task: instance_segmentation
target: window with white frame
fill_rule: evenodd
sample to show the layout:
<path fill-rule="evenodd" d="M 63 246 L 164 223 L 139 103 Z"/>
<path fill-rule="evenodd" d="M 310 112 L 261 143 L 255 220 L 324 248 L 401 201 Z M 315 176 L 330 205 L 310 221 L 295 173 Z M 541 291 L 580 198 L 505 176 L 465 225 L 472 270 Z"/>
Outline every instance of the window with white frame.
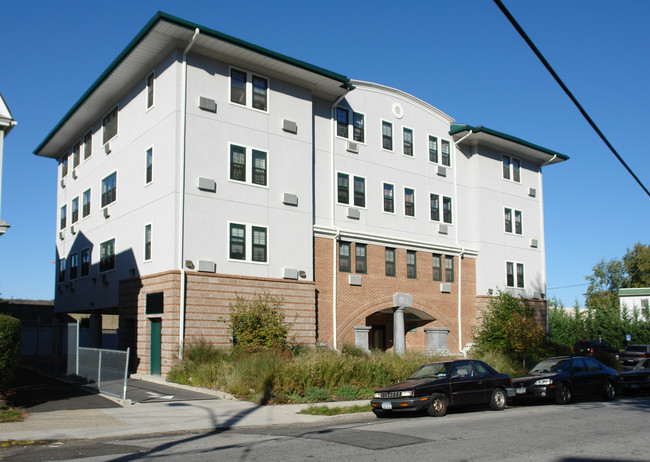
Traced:
<path fill-rule="evenodd" d="M 150 184 L 153 180 L 153 148 L 151 147 L 146 150 L 145 159 L 145 184 Z"/>
<path fill-rule="evenodd" d="M 61 178 L 65 178 L 67 176 L 68 172 L 68 153 L 67 153 L 65 154 L 64 154 L 60 161 L 61 165 Z"/>
<path fill-rule="evenodd" d="M 350 120 L 350 112 L 347 108 L 337 107 L 336 115 L 337 127 L 337 136 L 348 139 L 350 138 L 350 133 L 352 133 L 352 141 L 364 143 L 365 139 L 365 118 L 363 114 L 357 113 L 352 111 L 352 117 Z"/>
<path fill-rule="evenodd" d="M 383 208 L 384 212 L 394 213 L 394 185 L 387 183 L 383 183 Z"/>
<path fill-rule="evenodd" d="M 117 187 L 116 178 L 116 172 L 114 172 L 102 180 L 102 185 L 101 208 L 105 207 L 116 200 L 116 185 Z"/>
<path fill-rule="evenodd" d="M 353 112 L 353 141 L 358 142 L 365 143 L 365 116 L 359 113 Z"/>
<path fill-rule="evenodd" d="M 430 219 L 433 221 L 440 221 L 440 195 L 438 194 L 430 193 Z M 442 196 L 442 222 L 449 224 L 452 224 L 452 201 L 451 197 L 446 196 Z"/>
<path fill-rule="evenodd" d="M 440 254 L 433 254 L 433 280 L 436 281 L 442 281 L 442 255 Z"/>
<path fill-rule="evenodd" d="M 429 138 L 429 161 L 432 162 L 437 163 L 438 161 L 438 139 L 435 137 L 430 135 Z"/>
<path fill-rule="evenodd" d="M 351 272 L 351 244 L 348 242 L 339 242 L 339 272 Z"/>
<path fill-rule="evenodd" d="M 266 227 L 254 226 L 244 224 L 230 223 L 229 234 L 229 253 L 230 259 L 243 261 L 264 262 L 268 262 L 268 230 Z M 247 236 L 251 236 L 250 246 L 247 245 Z M 246 251 L 250 247 L 250 256 Z"/>
<path fill-rule="evenodd" d="M 246 229 L 245 225 L 230 223 L 229 254 L 229 258 L 237 260 L 245 260 L 246 256 Z"/>
<path fill-rule="evenodd" d="M 66 259 L 64 258 L 60 258 L 58 262 L 58 282 L 60 283 L 65 281 L 66 263 Z"/>
<path fill-rule="evenodd" d="M 100 254 L 99 271 L 104 272 L 109 271 L 115 269 L 115 238 L 102 242 L 100 245 Z"/>
<path fill-rule="evenodd" d="M 367 272 L 367 245 L 363 244 L 355 243 L 355 273 L 366 274 Z"/>
<path fill-rule="evenodd" d="M 354 205 L 358 207 L 365 207 L 365 178 L 354 176 Z"/>
<path fill-rule="evenodd" d="M 267 111 L 268 107 L 268 79 L 245 71 L 239 70 L 232 68 L 230 78 L 230 90 L 231 94 L 230 99 L 231 102 L 263 111 Z"/>
<path fill-rule="evenodd" d="M 407 278 L 413 279 L 417 279 L 417 270 L 416 251 L 411 250 L 407 250 Z"/>
<path fill-rule="evenodd" d="M 67 224 L 67 205 L 63 205 L 60 209 L 60 230 L 64 230 L 66 228 Z"/>
<path fill-rule="evenodd" d="M 441 140 L 441 161 L 442 165 L 450 167 L 450 142 L 446 140 Z"/>
<path fill-rule="evenodd" d="M 386 247 L 385 250 L 385 272 L 386 276 L 392 277 L 396 277 L 395 254 L 395 249 Z"/>
<path fill-rule="evenodd" d="M 449 224 L 453 223 L 452 222 L 452 201 L 451 197 L 443 196 L 443 222 Z"/>
<path fill-rule="evenodd" d="M 91 249 L 88 248 L 81 250 L 80 256 L 81 262 L 81 277 L 85 277 L 89 275 L 90 271 L 91 257 L 90 250 Z"/>
<path fill-rule="evenodd" d="M 383 149 L 391 151 L 393 150 L 393 127 L 392 123 L 386 121 L 382 121 L 382 145 Z"/>
<path fill-rule="evenodd" d="M 234 145 L 230 145 L 230 179 L 232 180 L 244 182 L 246 181 L 246 149 L 243 147 Z"/>
<path fill-rule="evenodd" d="M 80 162 L 80 143 L 76 143 L 73 147 L 72 152 L 73 164 L 73 168 L 75 168 L 79 166 Z"/>
<path fill-rule="evenodd" d="M 453 256 L 445 255 L 445 282 L 454 282 L 454 258 Z"/>
<path fill-rule="evenodd" d="M 89 131 L 84 137 L 83 142 L 84 161 L 85 160 L 87 160 L 92 154 L 92 132 Z"/>
<path fill-rule="evenodd" d="M 118 108 L 116 107 L 104 117 L 102 122 L 103 130 L 103 144 L 105 144 L 110 140 L 117 135 L 118 131 Z"/>
<path fill-rule="evenodd" d="M 79 266 L 78 255 L 77 253 L 72 253 L 74 254 L 70 254 L 68 258 L 70 262 L 70 279 L 76 279 L 78 276 L 78 270 Z"/>
<path fill-rule="evenodd" d="M 337 202 L 343 204 L 349 204 L 349 175 L 339 172 L 337 175 Z"/>
<path fill-rule="evenodd" d="M 246 182 L 249 177 L 246 166 L 250 165 L 250 171 L 251 184 L 263 186 L 267 186 L 268 182 L 268 153 L 263 151 L 236 145 L 230 145 L 230 179 L 235 181 Z"/>
<path fill-rule="evenodd" d="M 502 159 L 502 164 L 503 178 L 509 180 L 516 182 L 521 182 L 521 173 L 520 160 L 503 154 Z"/>
<path fill-rule="evenodd" d="M 506 264 L 506 286 L 511 287 L 524 288 L 524 263 L 511 262 L 507 261 Z"/>
<path fill-rule="evenodd" d="M 85 190 L 82 195 L 82 217 L 84 218 L 90 215 L 91 209 L 91 190 L 90 188 L 86 190 Z"/>
<path fill-rule="evenodd" d="M 259 150 L 252 150 L 252 180 L 253 184 L 265 186 L 267 185 L 267 153 Z"/>
<path fill-rule="evenodd" d="M 148 109 L 152 107 L 154 103 L 154 73 L 152 73 L 147 76 L 146 89 L 146 109 Z"/>
<path fill-rule="evenodd" d="M 523 234 L 522 219 L 522 211 L 506 207 L 504 210 L 505 232 L 510 233 L 521 235 Z M 513 216 L 514 218 L 514 224 L 513 221 Z"/>
<path fill-rule="evenodd" d="M 414 189 L 410 188 L 404 188 L 404 214 L 407 216 L 415 217 L 415 193 Z"/>
<path fill-rule="evenodd" d="M 150 261 L 152 257 L 152 224 L 146 224 L 144 230 L 144 261 Z"/>
<path fill-rule="evenodd" d="M 413 156 L 413 130 L 405 127 L 403 129 L 403 154 L 409 156 Z"/>
<path fill-rule="evenodd" d="M 71 204 L 71 224 L 73 224 L 77 222 L 79 218 L 79 199 L 80 198 L 76 197 L 72 199 Z"/>
<path fill-rule="evenodd" d="M 267 262 L 267 228 L 252 226 L 252 261 L 257 262 Z"/>
<path fill-rule="evenodd" d="M 348 138 L 349 128 L 349 112 L 346 108 L 337 107 L 337 113 L 336 111 L 337 119 L 337 136 L 345 138 Z"/>

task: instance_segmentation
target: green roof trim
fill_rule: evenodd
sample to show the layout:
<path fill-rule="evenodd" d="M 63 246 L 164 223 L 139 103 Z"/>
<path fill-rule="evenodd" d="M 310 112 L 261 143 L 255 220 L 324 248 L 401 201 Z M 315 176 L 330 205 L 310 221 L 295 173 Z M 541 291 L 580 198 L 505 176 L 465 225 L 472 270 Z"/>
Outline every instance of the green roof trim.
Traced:
<path fill-rule="evenodd" d="M 619 296 L 626 296 L 639 295 L 643 296 L 644 295 L 649 295 L 650 297 L 650 288 L 623 288 L 619 289 Z"/>
<path fill-rule="evenodd" d="M 535 144 L 531 143 L 519 138 L 481 126 L 472 126 L 465 124 L 452 124 L 449 132 L 450 136 L 467 131 L 470 131 L 474 133 L 485 133 L 499 138 L 525 146 L 553 156 L 556 156 L 564 160 L 569 160 L 569 156 L 556 152 Z"/>
<path fill-rule="evenodd" d="M 81 106 L 135 48 L 161 20 L 193 31 L 198 28 L 201 33 L 209 36 L 261 54 L 274 59 L 341 82 L 341 87 L 350 90 L 354 88 L 351 84 L 348 77 L 302 61 L 281 54 L 208 28 L 199 25 L 160 11 L 158 11 L 100 76 L 63 117 L 34 151 L 36 155 L 54 136 L 57 132 Z"/>

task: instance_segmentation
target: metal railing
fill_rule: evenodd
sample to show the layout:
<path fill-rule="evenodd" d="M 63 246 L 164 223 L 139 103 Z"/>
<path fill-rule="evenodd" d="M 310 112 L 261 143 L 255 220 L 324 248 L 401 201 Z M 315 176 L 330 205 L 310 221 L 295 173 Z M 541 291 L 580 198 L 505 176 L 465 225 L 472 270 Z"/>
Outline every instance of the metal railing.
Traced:
<path fill-rule="evenodd" d="M 128 371 L 128 362 L 130 351 L 128 347 L 126 351 L 78 347 L 76 366 L 76 375 L 85 379 L 91 384 L 95 384 L 100 392 L 126 400 Z"/>

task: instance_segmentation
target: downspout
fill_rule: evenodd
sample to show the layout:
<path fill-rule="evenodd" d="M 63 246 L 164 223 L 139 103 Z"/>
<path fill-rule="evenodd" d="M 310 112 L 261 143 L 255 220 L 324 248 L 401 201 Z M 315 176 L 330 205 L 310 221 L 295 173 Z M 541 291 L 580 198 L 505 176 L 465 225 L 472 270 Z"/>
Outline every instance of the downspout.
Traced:
<path fill-rule="evenodd" d="M 461 252 L 459 256 L 458 265 L 458 298 L 457 302 L 458 318 L 458 344 L 459 352 L 462 352 L 463 347 L 462 340 L 462 261 L 466 250 L 460 245 L 458 236 L 459 228 L 457 208 L 457 205 L 454 205 L 453 213 L 456 215 L 455 238 L 456 246 L 461 248 Z M 469 133 L 458 140 L 454 142 L 455 149 L 454 150 L 454 196 L 456 199 L 453 204 L 457 204 L 458 195 L 457 180 L 457 173 L 458 169 L 457 158 L 458 144 L 473 133 L 471 129 Z"/>
<path fill-rule="evenodd" d="M 178 265 L 181 276 L 180 282 L 179 321 L 179 359 L 183 359 L 183 355 L 185 328 L 186 294 L 186 274 L 184 264 L 184 230 L 185 208 L 185 181 L 186 151 L 187 99 L 187 54 L 195 42 L 200 32 L 199 28 L 196 28 L 193 36 L 183 53 L 182 60 L 182 79 L 180 145 L 180 201 L 179 214 L 178 245 Z"/>
<path fill-rule="evenodd" d="M 538 178 L 539 202 L 539 210 L 540 228 L 542 232 L 541 246 L 543 251 L 542 266 L 544 284 L 544 292 L 546 295 L 546 266 L 545 240 L 544 225 L 542 183 L 542 167 L 551 164 L 556 159 L 557 155 L 553 155 L 553 157 L 547 162 L 540 166 Z M 547 338 L 549 334 L 549 313 L 548 300 L 545 294 L 544 298 L 546 305 L 546 325 L 545 327 Z"/>
<path fill-rule="evenodd" d="M 335 110 L 340 101 L 346 97 L 350 89 L 346 87 L 346 92 L 333 102 L 331 109 L 331 141 L 330 145 L 331 165 L 331 184 L 333 188 L 331 198 L 331 223 L 336 232 L 334 237 L 332 255 L 332 305 L 333 327 L 333 348 L 337 350 L 337 259 L 337 243 L 340 235 L 340 231 L 336 224 L 335 211 L 336 213 L 336 197 L 337 189 L 335 165 L 335 149 L 334 144 L 336 136 L 335 133 L 336 128 L 335 119 Z"/>

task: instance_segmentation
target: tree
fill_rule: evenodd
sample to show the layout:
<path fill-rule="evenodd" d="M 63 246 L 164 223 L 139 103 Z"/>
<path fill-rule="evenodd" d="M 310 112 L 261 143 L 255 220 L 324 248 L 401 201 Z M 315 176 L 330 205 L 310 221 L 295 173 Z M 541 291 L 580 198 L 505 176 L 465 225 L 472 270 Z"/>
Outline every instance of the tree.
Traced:
<path fill-rule="evenodd" d="M 284 321 L 284 316 L 282 312 L 283 299 L 264 293 L 249 300 L 237 295 L 235 304 L 230 306 L 230 328 L 234 348 L 249 352 L 277 349 L 285 351 L 288 347 L 287 337 L 290 328 Z"/>
<path fill-rule="evenodd" d="M 7 390 L 9 383 L 14 378 L 15 370 L 19 362 L 20 355 L 21 335 L 21 324 L 20 320 L 8 315 L 0 313 L 0 396 Z"/>
<path fill-rule="evenodd" d="M 585 304 L 589 307 L 602 307 L 614 305 L 618 303 L 618 290 L 622 287 L 626 286 L 627 279 L 624 266 L 622 260 L 612 259 L 608 261 L 603 259 L 593 267 L 591 275 L 585 276 L 589 284 L 585 297 L 586 297 Z"/>
<path fill-rule="evenodd" d="M 505 328 L 512 350 L 521 358 L 523 368 L 526 369 L 526 359 L 529 354 L 538 350 L 541 346 L 543 342 L 545 333 L 543 328 L 530 316 L 523 315 L 515 311 L 505 324 Z"/>
<path fill-rule="evenodd" d="M 623 257 L 623 263 L 628 279 L 626 287 L 638 288 L 639 287 L 650 287 L 650 245 L 644 245 L 640 243 L 636 243 L 632 249 L 628 249 L 626 253 Z"/>

